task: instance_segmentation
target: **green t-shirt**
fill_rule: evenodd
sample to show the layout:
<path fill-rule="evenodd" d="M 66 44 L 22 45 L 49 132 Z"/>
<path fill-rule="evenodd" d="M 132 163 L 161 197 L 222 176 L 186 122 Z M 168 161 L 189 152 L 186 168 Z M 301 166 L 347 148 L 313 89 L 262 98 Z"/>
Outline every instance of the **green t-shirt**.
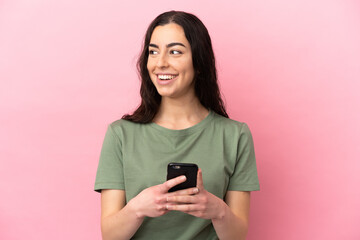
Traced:
<path fill-rule="evenodd" d="M 204 186 L 207 191 L 223 199 L 227 191 L 254 191 L 259 190 L 259 185 L 252 136 L 247 124 L 228 119 L 211 111 L 207 117 L 199 123 L 189 128 L 178 130 L 167 129 L 154 123 L 143 124 L 135 123 L 125 120 L 119 120 L 110 124 L 106 133 L 101 152 L 95 183 L 95 191 L 99 192 L 103 189 L 122 189 L 126 191 L 126 203 L 146 188 L 166 182 L 167 166 L 170 162 L 196 163 L 202 169 Z M 211 221 L 199 218 L 177 211 L 172 211 L 162 216 L 155 218 L 146 217 L 132 239 L 218 239 Z"/>

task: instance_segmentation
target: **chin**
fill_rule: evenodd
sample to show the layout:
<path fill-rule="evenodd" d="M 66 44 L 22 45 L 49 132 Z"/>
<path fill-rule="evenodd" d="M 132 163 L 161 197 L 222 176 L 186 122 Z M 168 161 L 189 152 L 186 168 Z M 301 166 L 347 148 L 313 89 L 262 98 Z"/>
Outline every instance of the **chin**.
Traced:
<path fill-rule="evenodd" d="M 172 91 L 164 91 L 164 89 L 160 89 L 160 92 L 158 89 L 157 91 L 160 96 L 163 97 L 173 98 L 176 97 L 177 93 L 176 95 L 176 92 Z"/>
<path fill-rule="evenodd" d="M 174 97 L 174 94 L 168 93 L 158 92 L 161 97 L 170 97 L 168 98 Z"/>

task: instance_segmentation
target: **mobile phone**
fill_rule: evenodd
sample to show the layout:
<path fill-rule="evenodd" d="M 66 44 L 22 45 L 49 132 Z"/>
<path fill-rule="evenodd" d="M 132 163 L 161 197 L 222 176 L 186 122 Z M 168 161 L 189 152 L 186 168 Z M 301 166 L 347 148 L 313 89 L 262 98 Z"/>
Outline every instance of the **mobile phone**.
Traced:
<path fill-rule="evenodd" d="M 189 188 L 196 187 L 197 183 L 197 177 L 198 167 L 196 164 L 190 163 L 169 163 L 167 169 L 167 180 L 183 175 L 187 176 L 186 177 L 186 181 L 175 186 L 171 188 L 168 192 L 172 192 L 180 190 Z"/>

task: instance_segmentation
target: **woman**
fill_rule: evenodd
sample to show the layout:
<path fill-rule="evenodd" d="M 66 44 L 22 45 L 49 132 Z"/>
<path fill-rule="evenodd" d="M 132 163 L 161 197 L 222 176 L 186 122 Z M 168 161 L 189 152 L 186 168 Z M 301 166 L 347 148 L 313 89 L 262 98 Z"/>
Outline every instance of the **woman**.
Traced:
<path fill-rule="evenodd" d="M 186 12 L 171 11 L 159 15 L 149 26 L 145 37 L 143 50 L 138 62 L 138 67 L 141 78 L 141 104 L 132 115 L 126 115 L 121 119 L 110 124 L 103 143 L 95 185 L 95 190 L 101 192 L 101 226 L 103 239 L 245 239 L 248 227 L 250 191 L 259 190 L 259 186 L 253 144 L 251 134 L 246 124 L 229 119 L 220 96 L 211 41 L 207 29 L 197 17 Z M 165 181 L 167 164 L 171 162 L 196 163 L 199 167 L 196 187 L 169 193 L 170 188 L 186 180 L 183 176 Z"/>

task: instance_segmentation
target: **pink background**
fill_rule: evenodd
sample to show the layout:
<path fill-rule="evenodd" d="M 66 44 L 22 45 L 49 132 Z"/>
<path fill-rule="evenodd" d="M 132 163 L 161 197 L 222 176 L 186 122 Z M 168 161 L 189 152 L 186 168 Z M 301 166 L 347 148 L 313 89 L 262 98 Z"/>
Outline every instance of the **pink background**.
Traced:
<path fill-rule="evenodd" d="M 29 239 L 100 239 L 100 195 L 93 191 L 93 187 L 100 149 L 107 125 L 135 108 L 139 102 L 139 83 L 135 69 L 135 64 L 146 28 L 152 19 L 163 11 L 174 9 L 195 13 L 206 25 L 212 37 L 219 73 L 220 82 L 230 116 L 234 119 L 248 123 L 254 136 L 261 191 L 252 193 L 251 222 L 248 240 L 301 240 L 305 239 L 348 240 L 360 239 L 360 157 L 359 147 L 360 65 L 360 2 L 353 0 L 305 0 L 219 1 L 211 4 L 207 1 L 128 1 L 60 1 L 38 0 L 26 1 L 2 0 L 0 4 L 0 182 L 0 239 L 12 240 Z"/>

